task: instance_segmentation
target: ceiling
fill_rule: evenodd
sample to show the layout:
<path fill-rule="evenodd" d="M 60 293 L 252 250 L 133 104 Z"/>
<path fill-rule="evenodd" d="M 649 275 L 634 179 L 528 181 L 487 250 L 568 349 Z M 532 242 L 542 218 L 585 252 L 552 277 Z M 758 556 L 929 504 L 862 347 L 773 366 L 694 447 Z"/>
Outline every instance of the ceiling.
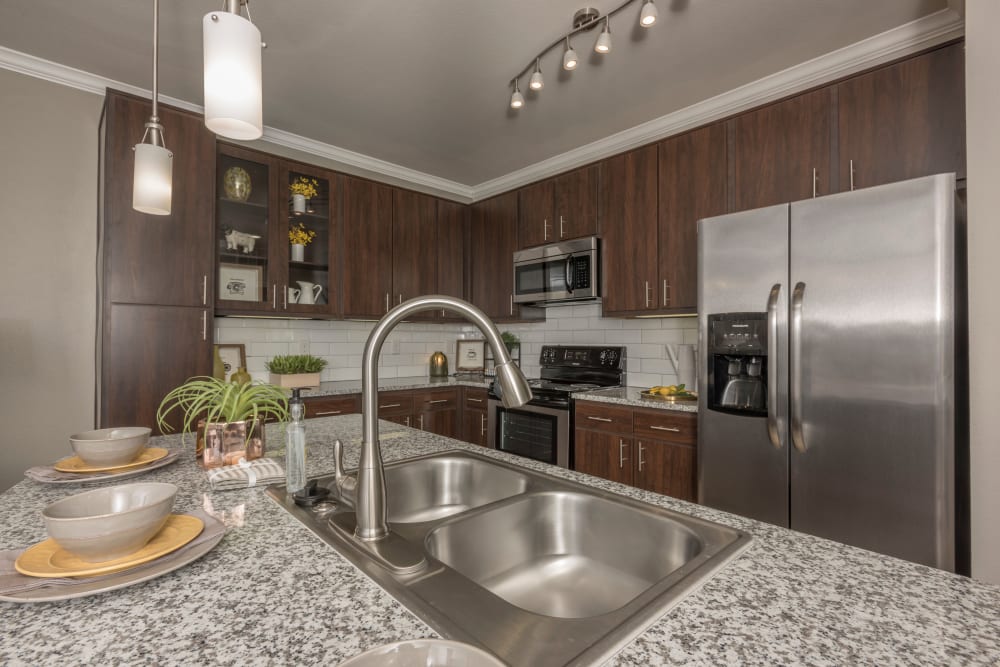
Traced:
<path fill-rule="evenodd" d="M 251 11 L 268 47 L 264 53 L 264 124 L 469 187 L 487 182 L 948 7 L 946 0 L 658 0 L 659 22 L 651 29 L 637 28 L 638 1 L 611 22 L 613 53 L 602 57 L 592 53 L 596 30 L 573 39 L 582 63 L 572 74 L 560 70 L 561 50 L 557 48 L 541 61 L 547 85 L 540 94 L 525 91 L 528 102 L 518 113 L 509 109 L 509 79 L 531 62 L 538 51 L 565 33 L 582 0 L 477 0 L 420 0 L 416 2 L 301 0 L 251 0 Z M 150 88 L 152 9 L 151 0 L 5 0 L 0 3 L 0 45 L 141 88 Z M 201 17 L 220 7 L 222 1 L 178 0 L 161 2 L 160 94 L 202 104 Z M 591 0 L 602 13 L 617 6 L 621 0 Z"/>

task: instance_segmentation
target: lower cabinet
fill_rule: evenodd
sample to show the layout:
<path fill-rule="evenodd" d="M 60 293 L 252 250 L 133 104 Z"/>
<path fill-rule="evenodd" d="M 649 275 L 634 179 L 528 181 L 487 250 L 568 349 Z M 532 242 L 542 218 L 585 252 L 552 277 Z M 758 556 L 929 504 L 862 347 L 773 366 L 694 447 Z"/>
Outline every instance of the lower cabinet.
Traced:
<path fill-rule="evenodd" d="M 447 437 L 458 437 L 459 397 L 459 388 L 417 390 L 413 392 L 414 421 L 410 424 L 415 428 Z"/>
<path fill-rule="evenodd" d="M 460 440 L 486 447 L 488 438 L 487 427 L 488 423 L 487 402 L 487 390 L 470 387 L 463 387 L 462 424 Z"/>
<path fill-rule="evenodd" d="M 360 394 L 355 394 L 341 396 L 306 397 L 303 399 L 305 410 L 305 419 L 346 414 L 355 414 L 360 413 Z"/>
<path fill-rule="evenodd" d="M 696 501 L 696 459 L 697 419 L 695 414 L 654 409 L 631 408 L 584 401 L 576 403 L 574 452 L 577 471 L 690 501 Z"/>

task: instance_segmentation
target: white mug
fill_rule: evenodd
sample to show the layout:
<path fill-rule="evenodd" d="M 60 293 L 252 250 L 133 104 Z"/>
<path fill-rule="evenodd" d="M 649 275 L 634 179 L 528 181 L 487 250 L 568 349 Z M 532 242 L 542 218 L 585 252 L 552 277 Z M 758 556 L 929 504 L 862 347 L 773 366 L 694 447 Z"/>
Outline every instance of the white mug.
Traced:
<path fill-rule="evenodd" d="M 287 299 L 288 303 L 298 303 L 299 298 L 301 294 L 301 290 L 291 287 L 287 288 Z"/>

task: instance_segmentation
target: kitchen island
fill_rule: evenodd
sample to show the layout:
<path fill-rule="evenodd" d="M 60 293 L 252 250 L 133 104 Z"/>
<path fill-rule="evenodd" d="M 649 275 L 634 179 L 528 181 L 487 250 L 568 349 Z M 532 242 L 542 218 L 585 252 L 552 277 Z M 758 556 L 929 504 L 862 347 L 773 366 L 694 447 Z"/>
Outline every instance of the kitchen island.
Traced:
<path fill-rule="evenodd" d="M 0 643 L 0 664 L 312 665 L 332 664 L 376 645 L 437 634 L 266 496 L 262 488 L 214 493 L 192 455 L 178 462 L 133 480 L 174 482 L 179 488 L 175 513 L 208 507 L 223 518 L 229 530 L 221 543 L 197 562 L 152 581 L 92 597 L 51 603 L 25 604 L 0 603 L 4 631 Z M 725 524 L 753 534 L 755 543 L 740 557 L 639 636 L 610 661 L 610 665 L 703 664 L 997 664 L 1000 660 L 1000 588 L 994 586 L 636 489 L 382 421 L 380 425 L 386 461 L 451 449 L 464 449 Z M 24 481 L 0 496 L 0 549 L 28 546 L 46 537 L 39 512 L 48 503 L 89 487 L 58 487 Z M 332 472 L 332 441 L 339 437 L 345 445 L 347 465 L 355 465 L 360 447 L 360 414 L 309 420 L 307 428 L 310 476 Z M 267 440 L 272 451 L 284 446 L 280 426 L 270 426 Z M 179 435 L 155 439 L 158 446 L 179 446 Z"/>

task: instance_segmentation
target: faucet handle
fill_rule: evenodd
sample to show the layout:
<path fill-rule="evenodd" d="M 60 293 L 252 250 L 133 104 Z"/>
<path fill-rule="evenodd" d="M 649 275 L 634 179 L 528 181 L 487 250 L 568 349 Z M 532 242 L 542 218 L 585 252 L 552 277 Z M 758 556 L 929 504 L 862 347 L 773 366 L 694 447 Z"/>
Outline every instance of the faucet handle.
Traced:
<path fill-rule="evenodd" d="M 334 470 L 334 479 L 336 487 L 341 499 L 345 499 L 349 497 L 353 502 L 357 481 L 356 476 L 345 474 L 343 462 L 343 444 L 340 439 L 336 439 L 333 444 Z"/>

